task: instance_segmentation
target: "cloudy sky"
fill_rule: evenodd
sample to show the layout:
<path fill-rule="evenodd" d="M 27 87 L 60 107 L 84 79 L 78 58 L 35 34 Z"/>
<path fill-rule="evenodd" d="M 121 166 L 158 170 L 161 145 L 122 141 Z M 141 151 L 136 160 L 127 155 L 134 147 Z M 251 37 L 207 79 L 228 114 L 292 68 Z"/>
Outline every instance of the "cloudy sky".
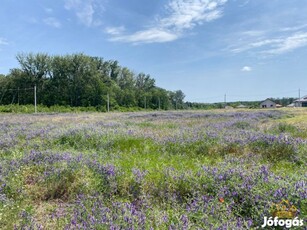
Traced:
<path fill-rule="evenodd" d="M 137 73 L 144 72 L 155 78 L 158 86 L 171 90 L 181 89 L 186 95 L 186 100 L 200 102 L 214 102 L 223 101 L 225 93 L 228 101 L 260 100 L 269 97 L 298 96 L 298 90 L 301 89 L 301 94 L 307 94 L 307 1 L 303 0 L 162 0 L 31 0 L 24 1 L 15 0 L 1 0 L 0 15 L 0 73 L 8 74 L 11 68 L 19 67 L 15 55 L 22 52 L 46 52 L 52 55 L 57 54 L 62 55 L 82 52 L 88 55 L 102 57 L 106 60 L 118 60 L 120 65 L 128 67 Z"/>

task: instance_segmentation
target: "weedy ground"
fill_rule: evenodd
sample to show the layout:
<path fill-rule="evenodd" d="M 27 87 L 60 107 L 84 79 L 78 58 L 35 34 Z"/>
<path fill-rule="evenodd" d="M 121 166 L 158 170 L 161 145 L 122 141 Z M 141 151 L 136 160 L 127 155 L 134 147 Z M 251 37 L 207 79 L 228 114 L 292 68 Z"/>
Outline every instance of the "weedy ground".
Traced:
<path fill-rule="evenodd" d="M 246 229 L 254 229 L 263 224 L 263 216 L 271 216 L 272 203 L 277 203 L 284 199 L 290 201 L 297 209 L 297 215 L 301 218 L 307 218 L 307 111 L 303 109 L 282 110 L 202 111 L 139 112 L 135 113 L 28 114 L 0 114 L 0 229 Z"/>

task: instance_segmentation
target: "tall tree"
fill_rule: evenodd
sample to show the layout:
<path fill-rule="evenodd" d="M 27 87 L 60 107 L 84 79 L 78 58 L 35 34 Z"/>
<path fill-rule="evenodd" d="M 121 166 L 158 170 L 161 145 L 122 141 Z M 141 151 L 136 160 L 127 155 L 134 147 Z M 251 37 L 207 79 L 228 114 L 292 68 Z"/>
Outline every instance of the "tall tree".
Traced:
<path fill-rule="evenodd" d="M 151 78 L 149 74 L 145 75 L 144 73 L 139 73 L 137 76 L 136 81 L 136 85 L 137 89 L 141 90 L 146 91 L 150 90 L 155 87 L 155 79 Z"/>
<path fill-rule="evenodd" d="M 165 90 L 155 86 L 155 79 L 148 74 L 143 73 L 135 74 L 126 67 L 121 67 L 116 60 L 106 61 L 102 58 L 98 57 L 90 57 L 82 53 L 62 56 L 52 56 L 42 53 L 35 54 L 31 53 L 27 54 L 21 53 L 16 56 L 21 68 L 11 69 L 9 76 L 0 76 L 1 91 L 0 98 L 2 99 L 0 103 L 14 103 L 14 93 L 19 87 L 21 96 L 19 102 L 22 104 L 33 103 L 33 86 L 37 85 L 38 102 L 48 106 L 55 105 L 86 106 L 96 106 L 102 109 L 107 103 L 107 98 L 109 98 L 111 108 L 115 108 L 119 106 L 131 107 L 136 106 L 157 109 L 168 109 L 172 104 L 175 101 L 181 105 L 183 101 L 184 95 L 181 91 L 169 93 Z M 6 92 L 5 88 L 14 89 L 10 92 Z M 29 89 L 30 91 L 24 90 Z"/>

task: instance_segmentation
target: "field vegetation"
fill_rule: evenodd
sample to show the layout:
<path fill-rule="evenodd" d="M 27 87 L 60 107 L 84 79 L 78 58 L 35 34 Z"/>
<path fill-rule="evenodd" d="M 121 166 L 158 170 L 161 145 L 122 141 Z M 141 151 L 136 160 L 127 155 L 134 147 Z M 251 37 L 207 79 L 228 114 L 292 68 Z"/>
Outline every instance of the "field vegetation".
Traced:
<path fill-rule="evenodd" d="M 107 113 L 14 114 L 0 114 L 0 229 L 255 229 L 262 224 L 264 216 L 271 216 L 271 204 L 288 199 L 297 209 L 297 215 L 306 221 L 307 213 L 307 122 L 307 110 L 279 110 L 227 111 L 223 110 Z"/>

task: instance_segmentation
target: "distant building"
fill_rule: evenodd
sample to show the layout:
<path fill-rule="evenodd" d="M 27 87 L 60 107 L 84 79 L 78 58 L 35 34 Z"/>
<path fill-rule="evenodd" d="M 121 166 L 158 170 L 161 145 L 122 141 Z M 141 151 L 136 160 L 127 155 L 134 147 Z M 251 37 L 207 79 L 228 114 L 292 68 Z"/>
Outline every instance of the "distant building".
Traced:
<path fill-rule="evenodd" d="M 283 106 L 279 104 L 276 104 L 276 108 L 282 108 Z"/>
<path fill-rule="evenodd" d="M 297 107 L 307 107 L 307 95 L 303 97 L 294 101 L 294 106 Z"/>
<path fill-rule="evenodd" d="M 296 104 L 292 103 L 288 105 L 286 106 L 288 107 L 295 107 L 295 105 Z"/>
<path fill-rule="evenodd" d="M 266 100 L 260 103 L 260 108 L 276 108 L 276 103 L 269 99 L 266 99 Z"/>
<path fill-rule="evenodd" d="M 236 107 L 237 108 L 248 108 L 248 107 L 242 104 L 241 104 Z"/>

